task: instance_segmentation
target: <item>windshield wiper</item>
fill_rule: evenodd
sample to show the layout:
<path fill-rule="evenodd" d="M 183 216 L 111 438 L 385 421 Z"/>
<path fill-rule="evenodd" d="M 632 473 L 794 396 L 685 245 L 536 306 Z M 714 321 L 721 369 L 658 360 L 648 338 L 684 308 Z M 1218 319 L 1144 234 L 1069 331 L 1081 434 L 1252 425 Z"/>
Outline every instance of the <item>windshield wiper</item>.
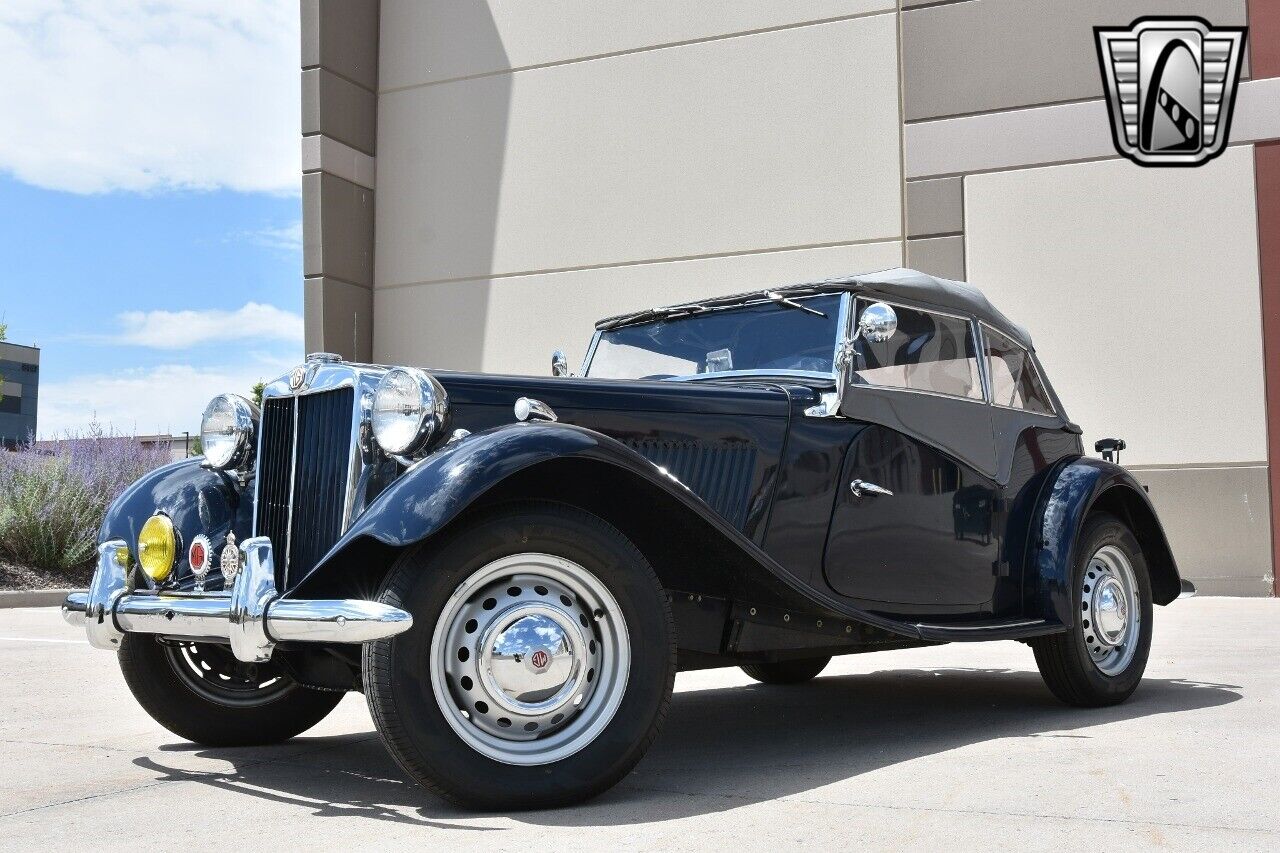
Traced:
<path fill-rule="evenodd" d="M 821 317 L 825 319 L 827 315 L 820 311 L 804 305 L 777 292 L 773 291 L 765 291 L 764 294 L 766 298 L 775 303 L 782 305 Z"/>

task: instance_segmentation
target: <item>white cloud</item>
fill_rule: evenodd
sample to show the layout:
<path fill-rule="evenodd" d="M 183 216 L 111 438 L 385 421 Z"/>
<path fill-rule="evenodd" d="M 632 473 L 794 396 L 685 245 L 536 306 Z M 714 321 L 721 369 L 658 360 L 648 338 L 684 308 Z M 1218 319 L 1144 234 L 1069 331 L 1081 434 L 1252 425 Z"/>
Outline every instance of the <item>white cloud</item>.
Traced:
<path fill-rule="evenodd" d="M 300 219 L 288 225 L 282 226 L 270 226 L 251 231 L 240 232 L 236 237 L 258 245 L 291 253 L 301 252 L 303 245 L 303 226 Z"/>
<path fill-rule="evenodd" d="M 36 186 L 80 193 L 224 188 L 296 194 L 300 185 L 300 42 L 298 0 L 15 0 L 4 0 L 0 9 L 0 169 Z"/>
<path fill-rule="evenodd" d="M 298 359 L 288 357 L 264 357 L 245 365 L 205 368 L 181 364 L 164 365 L 147 369 L 131 369 L 102 374 L 85 374 L 63 381 L 41 382 L 37 430 L 40 438 L 59 438 L 69 430 L 82 432 L 93 420 L 118 433 L 142 434 L 198 432 L 203 408 L 213 396 L 220 393 L 237 393 L 247 397 L 256 381 L 269 381 L 285 373 Z"/>
<path fill-rule="evenodd" d="M 302 344 L 304 332 L 303 316 L 266 304 L 250 302 L 235 310 L 132 311 L 116 315 L 121 332 L 105 339 L 111 343 L 160 349 L 183 349 L 210 342 L 247 341 L 260 344 L 279 341 Z"/>

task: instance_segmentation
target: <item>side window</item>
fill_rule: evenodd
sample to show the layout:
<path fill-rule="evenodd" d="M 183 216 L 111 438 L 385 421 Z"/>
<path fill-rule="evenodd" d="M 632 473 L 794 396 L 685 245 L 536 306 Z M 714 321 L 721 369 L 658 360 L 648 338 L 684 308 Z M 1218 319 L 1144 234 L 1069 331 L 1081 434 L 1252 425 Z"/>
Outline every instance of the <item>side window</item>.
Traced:
<path fill-rule="evenodd" d="M 1052 405 L 1028 352 L 1003 334 L 984 325 L 985 351 L 992 388 L 993 402 L 998 405 L 1049 415 L 1054 414 Z"/>
<path fill-rule="evenodd" d="M 983 394 L 972 324 L 967 320 L 910 308 L 894 306 L 898 321 L 897 330 L 886 342 L 872 343 L 860 337 L 856 340 L 852 382 L 928 392 L 982 401 Z M 858 303 L 859 314 L 870 303 L 860 299 Z"/>

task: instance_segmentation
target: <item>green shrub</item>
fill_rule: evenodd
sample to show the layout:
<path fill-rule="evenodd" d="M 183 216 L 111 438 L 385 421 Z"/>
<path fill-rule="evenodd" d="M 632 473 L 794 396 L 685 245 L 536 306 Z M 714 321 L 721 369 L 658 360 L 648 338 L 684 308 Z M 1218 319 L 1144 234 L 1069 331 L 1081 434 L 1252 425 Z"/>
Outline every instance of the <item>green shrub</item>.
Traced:
<path fill-rule="evenodd" d="M 108 507 L 135 479 L 169 461 L 167 446 L 143 446 L 132 438 L 107 434 L 94 425 L 85 436 L 73 435 L 55 442 L 28 445 L 13 453 L 0 452 L 0 556 L 13 562 L 52 571 L 63 571 L 84 565 L 92 559 L 96 550 L 98 532 Z"/>

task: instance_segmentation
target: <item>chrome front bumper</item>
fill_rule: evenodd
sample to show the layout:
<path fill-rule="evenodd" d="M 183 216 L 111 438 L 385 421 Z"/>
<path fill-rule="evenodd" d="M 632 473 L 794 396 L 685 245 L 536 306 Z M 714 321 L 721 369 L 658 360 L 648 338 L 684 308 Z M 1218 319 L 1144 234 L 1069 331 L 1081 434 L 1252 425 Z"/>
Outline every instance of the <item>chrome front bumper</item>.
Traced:
<path fill-rule="evenodd" d="M 148 633 L 195 641 L 229 642 L 236 659 L 246 662 L 263 662 L 269 660 L 277 642 L 360 643 L 391 637 L 412 627 L 412 617 L 405 611 L 384 604 L 357 599 L 311 600 L 281 599 L 275 585 L 275 575 L 270 539 L 256 536 L 241 544 L 245 560 L 230 592 L 195 593 L 135 592 L 129 589 L 128 550 L 123 540 L 111 540 L 99 546 L 98 566 L 89 590 L 69 593 L 61 608 L 67 623 L 84 626 L 91 646 L 115 650 L 126 632 Z"/>

